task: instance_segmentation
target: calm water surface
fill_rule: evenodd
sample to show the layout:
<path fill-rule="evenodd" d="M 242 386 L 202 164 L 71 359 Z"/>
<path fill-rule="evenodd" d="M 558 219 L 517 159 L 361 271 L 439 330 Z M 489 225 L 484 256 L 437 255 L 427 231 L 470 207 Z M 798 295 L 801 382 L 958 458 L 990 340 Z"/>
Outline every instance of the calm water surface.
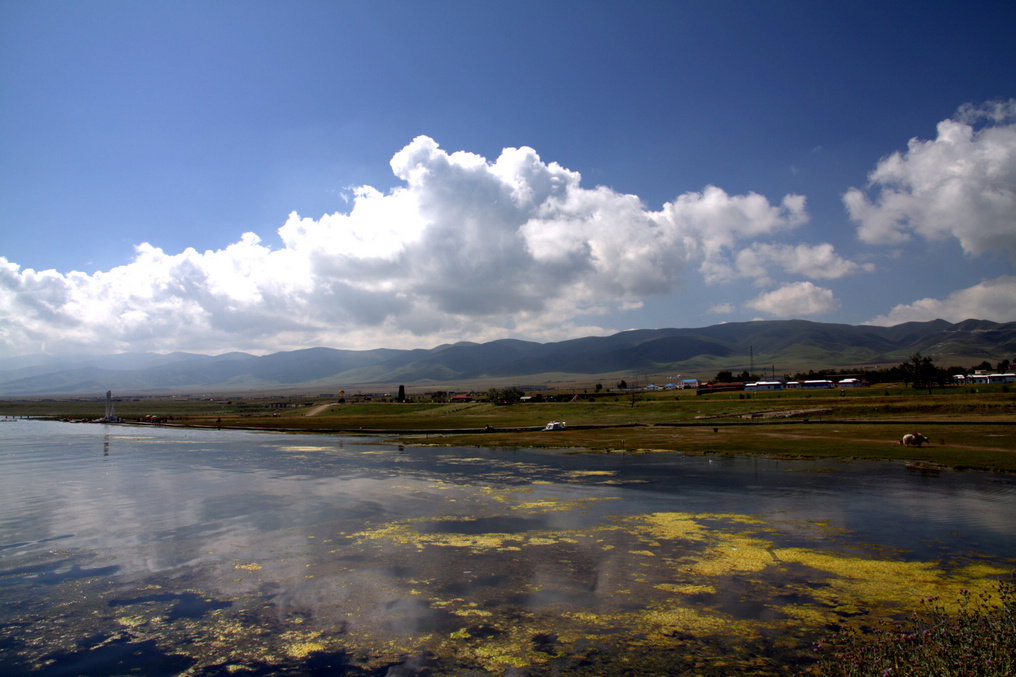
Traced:
<path fill-rule="evenodd" d="M 0 667 L 4 674 L 314 674 L 619 673 L 631 667 L 628 649 L 637 644 L 644 673 L 763 668 L 789 660 L 813 633 L 857 614 L 857 597 L 875 611 L 969 582 L 989 579 L 1014 566 L 1016 552 L 1016 481 L 1009 476 L 980 473 L 919 473 L 897 463 L 849 463 L 656 454 L 631 455 L 439 447 L 399 447 L 357 438 L 16 421 L 0 424 Z"/>

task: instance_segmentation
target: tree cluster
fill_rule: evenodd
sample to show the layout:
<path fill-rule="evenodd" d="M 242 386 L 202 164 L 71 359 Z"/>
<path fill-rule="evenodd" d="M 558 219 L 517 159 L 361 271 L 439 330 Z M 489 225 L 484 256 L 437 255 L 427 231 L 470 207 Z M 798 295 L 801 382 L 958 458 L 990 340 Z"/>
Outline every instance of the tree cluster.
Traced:
<path fill-rule="evenodd" d="M 995 371 L 1003 373 L 1009 370 L 1012 364 L 1007 358 L 993 366 L 987 361 L 968 369 L 961 366 L 940 367 L 935 365 L 931 357 L 922 355 L 918 351 L 906 361 L 892 367 L 877 369 L 810 370 L 806 373 L 800 372 L 793 376 L 793 380 L 806 380 L 829 379 L 834 380 L 838 377 L 855 376 L 870 384 L 891 383 L 899 383 L 916 388 L 928 388 L 947 385 L 953 382 L 953 375 L 967 375 L 976 371 Z"/>
<path fill-rule="evenodd" d="M 718 372 L 713 382 L 716 383 L 726 383 L 743 382 L 756 381 L 760 380 L 758 376 L 751 374 L 746 370 L 736 375 L 728 370 Z"/>
<path fill-rule="evenodd" d="M 503 405 L 515 404 L 520 401 L 524 394 L 522 390 L 514 386 L 502 388 L 497 388 L 493 387 L 488 390 L 488 400 L 494 404 Z"/>

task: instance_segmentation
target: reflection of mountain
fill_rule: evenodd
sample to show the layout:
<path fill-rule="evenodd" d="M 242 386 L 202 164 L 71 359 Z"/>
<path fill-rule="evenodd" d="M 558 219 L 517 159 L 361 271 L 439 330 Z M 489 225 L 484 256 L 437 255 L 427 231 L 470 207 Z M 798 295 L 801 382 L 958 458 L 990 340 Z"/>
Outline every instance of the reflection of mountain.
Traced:
<path fill-rule="evenodd" d="M 464 342 L 425 350 L 382 349 L 358 351 L 312 348 L 263 356 L 235 353 L 212 356 L 185 353 L 112 355 L 82 358 L 29 357 L 0 360 L 0 396 L 118 392 L 244 391 L 250 389 L 332 388 L 371 384 L 462 382 L 487 379 L 524 379 L 535 382 L 552 373 L 555 380 L 572 375 L 585 377 L 661 373 L 711 377 L 719 370 L 743 371 L 753 359 L 758 371 L 771 365 L 781 372 L 827 367 L 846 368 L 900 363 L 916 352 L 931 356 L 939 366 L 972 366 L 986 359 L 993 364 L 1016 353 L 1016 324 L 971 320 L 953 324 L 940 320 L 887 327 L 859 326 L 792 320 L 725 324 L 693 329 L 634 330 L 603 337 L 589 337 L 545 344 L 509 339 L 480 344 Z"/>

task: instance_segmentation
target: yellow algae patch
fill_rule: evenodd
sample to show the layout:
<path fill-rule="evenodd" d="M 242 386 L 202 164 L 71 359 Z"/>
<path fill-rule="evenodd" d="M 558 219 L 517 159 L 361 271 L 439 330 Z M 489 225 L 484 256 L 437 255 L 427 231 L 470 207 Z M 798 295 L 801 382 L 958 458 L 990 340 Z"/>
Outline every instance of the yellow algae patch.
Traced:
<path fill-rule="evenodd" d="M 147 618 L 140 616 L 124 616 L 115 618 L 117 622 L 127 627 L 134 628 L 143 625 L 148 622 Z"/>
<path fill-rule="evenodd" d="M 533 501 L 521 503 L 513 507 L 514 510 L 539 511 L 558 510 L 567 509 L 564 504 L 550 500 L 545 500 L 541 501 Z"/>
<path fill-rule="evenodd" d="M 603 627 L 609 627 L 617 624 L 617 619 L 608 614 L 601 614 L 583 611 L 572 611 L 561 613 L 562 617 L 590 626 Z"/>
<path fill-rule="evenodd" d="M 368 540 L 386 540 L 403 544 L 417 544 L 423 535 L 405 523 L 391 523 L 374 529 L 363 531 L 351 534 L 351 538 L 355 539 L 361 543 Z"/>
<path fill-rule="evenodd" d="M 235 568 L 238 569 L 250 571 L 256 571 L 264 569 L 260 564 L 256 563 L 249 563 L 247 564 L 239 564 L 235 565 Z"/>
<path fill-rule="evenodd" d="M 462 609 L 458 610 L 452 611 L 453 614 L 464 617 L 471 616 L 489 617 L 493 615 L 492 612 L 484 610 L 478 609 Z"/>
<path fill-rule="evenodd" d="M 770 521 L 754 515 L 727 514 L 709 513 L 696 513 L 695 518 L 699 520 L 714 521 L 723 521 L 728 523 L 752 525 L 764 527 L 770 526 Z"/>
<path fill-rule="evenodd" d="M 452 547 L 465 547 L 475 549 L 497 549 L 505 546 L 506 541 L 513 542 L 521 542 L 523 538 L 501 534 L 442 534 L 422 533 L 414 529 L 408 524 L 393 523 L 370 531 L 357 533 L 352 536 L 362 541 L 367 540 L 388 540 L 399 544 L 414 545 L 419 548 L 429 545 Z"/>
<path fill-rule="evenodd" d="M 711 594 L 716 592 L 714 586 L 710 585 L 676 584 L 663 583 L 653 586 L 657 589 L 679 594 L 692 594 L 707 593 Z"/>
<path fill-rule="evenodd" d="M 567 473 L 568 476 L 575 477 L 611 476 L 613 476 L 617 473 L 615 471 L 599 470 L 574 470 Z"/>
<path fill-rule="evenodd" d="M 290 656 L 294 658 L 300 659 L 304 658 L 311 653 L 324 650 L 324 646 L 315 642 L 301 642 L 299 643 L 291 644 L 285 647 L 286 653 Z"/>
<path fill-rule="evenodd" d="M 908 606 L 925 597 L 937 595 L 947 611 L 954 611 L 959 603 L 952 599 L 961 586 L 989 587 L 995 582 L 986 576 L 1009 573 L 1007 570 L 982 564 L 976 564 L 947 573 L 930 562 L 911 562 L 847 557 L 793 548 L 776 550 L 781 560 L 800 563 L 834 575 L 827 582 L 829 586 L 809 591 L 812 596 L 839 609 L 856 609 L 858 604 L 885 603 Z"/>
<path fill-rule="evenodd" d="M 789 625 L 807 628 L 819 628 L 831 622 L 834 615 L 826 609 L 820 609 L 814 606 L 806 605 L 789 605 L 780 607 L 780 612 L 798 622 Z"/>
<path fill-rule="evenodd" d="M 566 628 L 560 627 L 560 622 L 555 619 L 553 633 L 558 639 L 556 648 L 542 647 L 552 651 L 538 650 L 533 646 L 533 637 L 540 635 L 546 635 L 552 631 L 534 619 L 530 618 L 525 620 L 515 619 L 507 625 L 496 624 L 492 626 L 498 633 L 493 637 L 473 637 L 465 627 L 449 637 L 454 640 L 466 640 L 444 645 L 446 649 L 452 651 L 462 660 L 475 662 L 492 674 L 502 674 L 508 666 L 522 668 L 535 664 L 545 663 L 551 658 L 567 654 L 566 643 L 574 642 L 578 635 L 569 635 Z"/>
<path fill-rule="evenodd" d="M 280 451 L 289 452 L 302 452 L 325 451 L 331 451 L 332 447 L 318 446 L 286 446 L 278 448 Z"/>
<path fill-rule="evenodd" d="M 697 523 L 690 513 L 650 513 L 638 516 L 634 519 L 645 524 L 639 526 L 641 530 L 649 532 L 655 538 L 674 540 L 680 539 L 700 541 L 705 539 L 709 531 Z"/>
<path fill-rule="evenodd" d="M 478 534 L 443 533 L 425 533 L 417 531 L 408 523 L 393 523 L 370 531 L 361 532 L 353 535 L 361 543 L 370 540 L 386 540 L 400 544 L 416 546 L 418 550 L 426 546 L 453 547 L 468 548 L 476 552 L 487 550 L 518 550 L 522 547 L 533 546 L 554 545 L 560 543 L 577 543 L 574 532 L 543 531 L 518 534 L 492 533 Z M 417 521 L 435 521 L 433 520 L 413 520 Z"/>
<path fill-rule="evenodd" d="M 713 576 L 736 573 L 748 573 L 760 571 L 774 564 L 776 560 L 771 553 L 771 543 L 762 540 L 740 535 L 727 535 L 721 537 L 718 544 L 709 548 L 701 560 L 689 566 L 690 570 L 701 575 Z"/>
<path fill-rule="evenodd" d="M 473 653 L 488 670 L 496 670 L 501 667 L 508 666 L 523 668 L 529 665 L 529 661 L 523 657 L 512 655 L 506 650 L 500 647 L 482 646 L 475 649 Z"/>
<path fill-rule="evenodd" d="M 856 598 L 888 600 L 911 603 L 932 591 L 940 589 L 944 580 L 944 572 L 928 562 L 910 562 L 850 557 L 797 548 L 786 548 L 775 551 L 781 561 L 799 563 L 834 575 L 828 582 L 830 588 L 818 589 L 812 593 L 817 596 L 833 591 L 847 594 Z"/>
<path fill-rule="evenodd" d="M 522 540 L 517 537 L 504 534 L 481 534 L 477 535 L 455 534 L 442 534 L 420 540 L 425 543 L 436 546 L 469 548 L 474 550 L 497 549 L 505 547 L 506 542 L 513 543 Z"/>
<path fill-rule="evenodd" d="M 753 636 L 759 632 L 758 622 L 751 623 L 733 620 L 730 617 L 701 612 L 687 607 L 673 606 L 664 608 L 654 608 L 638 613 L 632 620 L 646 632 L 670 634 L 675 630 L 700 636 L 708 634 L 713 635 L 734 635 L 744 637 Z"/>
<path fill-rule="evenodd" d="M 620 500 L 620 497 L 615 496 L 605 497 L 587 498 L 564 502 L 549 500 L 545 500 L 522 502 L 510 509 L 515 510 L 534 512 L 559 511 L 568 511 L 580 509 L 587 509 L 594 502 L 609 500 Z"/>
<path fill-rule="evenodd" d="M 1011 569 L 1002 568 L 982 563 L 975 563 L 952 572 L 953 577 L 969 581 L 972 583 L 979 583 L 978 579 L 986 579 L 991 576 L 1008 575 Z"/>

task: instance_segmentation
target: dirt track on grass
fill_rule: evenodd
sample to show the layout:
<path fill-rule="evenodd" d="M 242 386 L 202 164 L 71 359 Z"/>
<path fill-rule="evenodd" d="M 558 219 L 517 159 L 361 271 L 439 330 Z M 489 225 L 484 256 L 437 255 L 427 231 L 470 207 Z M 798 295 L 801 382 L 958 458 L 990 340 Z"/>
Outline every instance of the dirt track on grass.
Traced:
<path fill-rule="evenodd" d="M 322 413 L 331 407 L 336 403 L 327 403 L 325 404 L 319 405 L 312 408 L 305 413 L 304 412 L 304 417 L 311 417 L 316 416 Z"/>

